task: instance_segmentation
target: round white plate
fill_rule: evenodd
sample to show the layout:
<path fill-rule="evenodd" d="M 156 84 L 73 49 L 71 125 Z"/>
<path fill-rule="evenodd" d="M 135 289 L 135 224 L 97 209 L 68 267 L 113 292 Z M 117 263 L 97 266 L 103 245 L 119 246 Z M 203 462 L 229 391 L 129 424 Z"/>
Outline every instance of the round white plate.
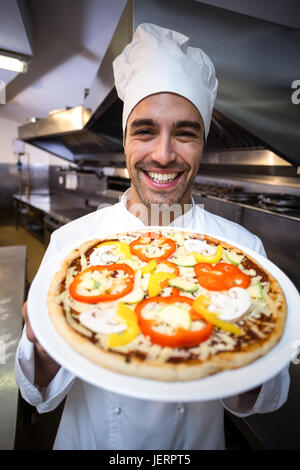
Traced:
<path fill-rule="evenodd" d="M 226 242 L 241 249 L 255 259 L 278 280 L 286 296 L 288 311 L 287 321 L 284 333 L 278 344 L 265 356 L 242 368 L 218 373 L 199 380 L 183 382 L 163 382 L 115 373 L 96 365 L 83 356 L 74 351 L 56 331 L 49 318 L 47 308 L 47 294 L 52 277 L 59 270 L 61 262 L 74 246 L 78 246 L 87 239 L 81 240 L 59 253 L 48 263 L 43 265 L 40 269 L 30 288 L 28 300 L 28 313 L 32 328 L 37 338 L 51 357 L 76 376 L 90 384 L 104 388 L 114 392 L 137 398 L 170 402 L 201 401 L 219 399 L 238 394 L 256 387 L 270 379 L 288 365 L 295 353 L 294 346 L 300 339 L 300 297 L 296 288 L 287 276 L 275 265 L 267 259 L 253 251 L 237 243 L 221 238 Z M 208 234 L 213 237 L 222 240 L 219 236 Z M 94 239 L 93 235 L 89 239 Z"/>

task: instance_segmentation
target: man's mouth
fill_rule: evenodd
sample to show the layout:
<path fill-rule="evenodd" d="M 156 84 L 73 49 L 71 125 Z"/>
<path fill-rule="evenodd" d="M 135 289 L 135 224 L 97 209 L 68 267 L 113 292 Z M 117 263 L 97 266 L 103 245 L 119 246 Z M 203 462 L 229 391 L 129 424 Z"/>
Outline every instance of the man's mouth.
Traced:
<path fill-rule="evenodd" d="M 162 185 L 166 187 L 172 185 L 172 186 L 176 184 L 183 172 L 154 172 L 143 170 L 143 172 L 146 176 L 148 180 L 149 180 L 155 184 L 160 185 Z"/>
<path fill-rule="evenodd" d="M 154 181 L 158 183 L 168 183 L 172 181 L 178 176 L 179 176 L 179 173 L 161 173 L 151 172 L 147 172 L 147 175 Z"/>

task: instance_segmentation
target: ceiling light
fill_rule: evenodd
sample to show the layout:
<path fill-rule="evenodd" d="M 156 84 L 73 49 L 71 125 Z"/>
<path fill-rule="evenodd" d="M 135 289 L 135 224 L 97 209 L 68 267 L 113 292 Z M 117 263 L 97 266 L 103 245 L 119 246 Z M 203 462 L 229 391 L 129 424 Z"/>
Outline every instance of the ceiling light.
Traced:
<path fill-rule="evenodd" d="M 18 57 L 14 57 L 6 55 L 3 55 L 0 51 L 0 69 L 3 69 L 16 72 L 22 73 L 26 73 L 28 68 L 28 63 L 23 59 Z"/>

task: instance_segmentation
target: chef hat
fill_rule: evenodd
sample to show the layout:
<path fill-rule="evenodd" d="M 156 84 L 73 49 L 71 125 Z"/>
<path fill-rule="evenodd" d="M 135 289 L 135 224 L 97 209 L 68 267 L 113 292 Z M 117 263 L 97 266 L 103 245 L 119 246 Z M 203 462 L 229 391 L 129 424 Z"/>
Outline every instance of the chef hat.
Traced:
<path fill-rule="evenodd" d="M 125 47 L 123 51 L 113 62 L 113 67 L 117 92 L 120 99 L 124 101 L 123 114 L 123 130 L 124 136 L 128 117 L 133 109 L 141 100 L 150 95 L 161 92 L 171 92 L 183 96 L 193 103 L 199 111 L 203 119 L 205 130 L 205 138 L 208 135 L 212 113 L 217 91 L 218 82 L 216 78 L 214 66 L 208 56 L 199 48 L 190 47 L 188 37 L 178 32 L 148 23 L 144 23 L 139 25 L 134 34 L 132 41 Z"/>

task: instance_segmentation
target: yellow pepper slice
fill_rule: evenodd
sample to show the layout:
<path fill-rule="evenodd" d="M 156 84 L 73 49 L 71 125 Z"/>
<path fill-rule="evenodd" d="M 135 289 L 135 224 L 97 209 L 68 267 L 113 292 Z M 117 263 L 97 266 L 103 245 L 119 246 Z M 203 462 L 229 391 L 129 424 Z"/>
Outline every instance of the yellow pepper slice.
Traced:
<path fill-rule="evenodd" d="M 107 241 L 97 245 L 97 249 L 98 248 L 105 245 L 115 245 L 118 253 L 122 256 L 122 255 L 127 259 L 132 259 L 132 257 L 129 246 L 126 243 L 117 241 Z"/>
<path fill-rule="evenodd" d="M 140 333 L 140 329 L 137 322 L 137 317 L 134 311 L 128 306 L 124 303 L 120 302 L 117 308 L 116 315 L 127 325 L 127 329 L 120 333 L 113 333 L 108 336 L 108 347 L 112 348 L 125 345 L 129 343 L 135 339 Z"/>
<path fill-rule="evenodd" d="M 205 256 L 207 255 L 202 255 L 197 252 L 192 252 L 193 256 L 194 256 L 197 263 L 209 263 L 213 264 L 217 263 L 221 260 L 222 256 L 222 250 L 223 252 L 222 245 L 219 244 L 215 253 L 216 254 Z"/>
<path fill-rule="evenodd" d="M 142 268 L 142 274 L 146 274 L 150 273 L 156 269 L 157 267 L 157 262 L 155 260 L 151 260 L 147 265 Z"/>
<path fill-rule="evenodd" d="M 233 324 L 219 319 L 217 313 L 209 311 L 206 307 L 210 304 L 210 300 L 206 296 L 202 295 L 197 297 L 193 303 L 193 309 L 201 315 L 202 315 L 205 320 L 213 324 L 223 330 L 232 333 L 236 335 L 241 335 L 242 331 L 239 327 Z"/>
<path fill-rule="evenodd" d="M 149 297 L 153 297 L 158 296 L 161 292 L 163 288 L 161 285 L 161 282 L 171 279 L 177 276 L 173 273 L 163 272 L 159 272 L 157 273 L 151 274 L 149 279 L 148 286 L 148 293 Z"/>

